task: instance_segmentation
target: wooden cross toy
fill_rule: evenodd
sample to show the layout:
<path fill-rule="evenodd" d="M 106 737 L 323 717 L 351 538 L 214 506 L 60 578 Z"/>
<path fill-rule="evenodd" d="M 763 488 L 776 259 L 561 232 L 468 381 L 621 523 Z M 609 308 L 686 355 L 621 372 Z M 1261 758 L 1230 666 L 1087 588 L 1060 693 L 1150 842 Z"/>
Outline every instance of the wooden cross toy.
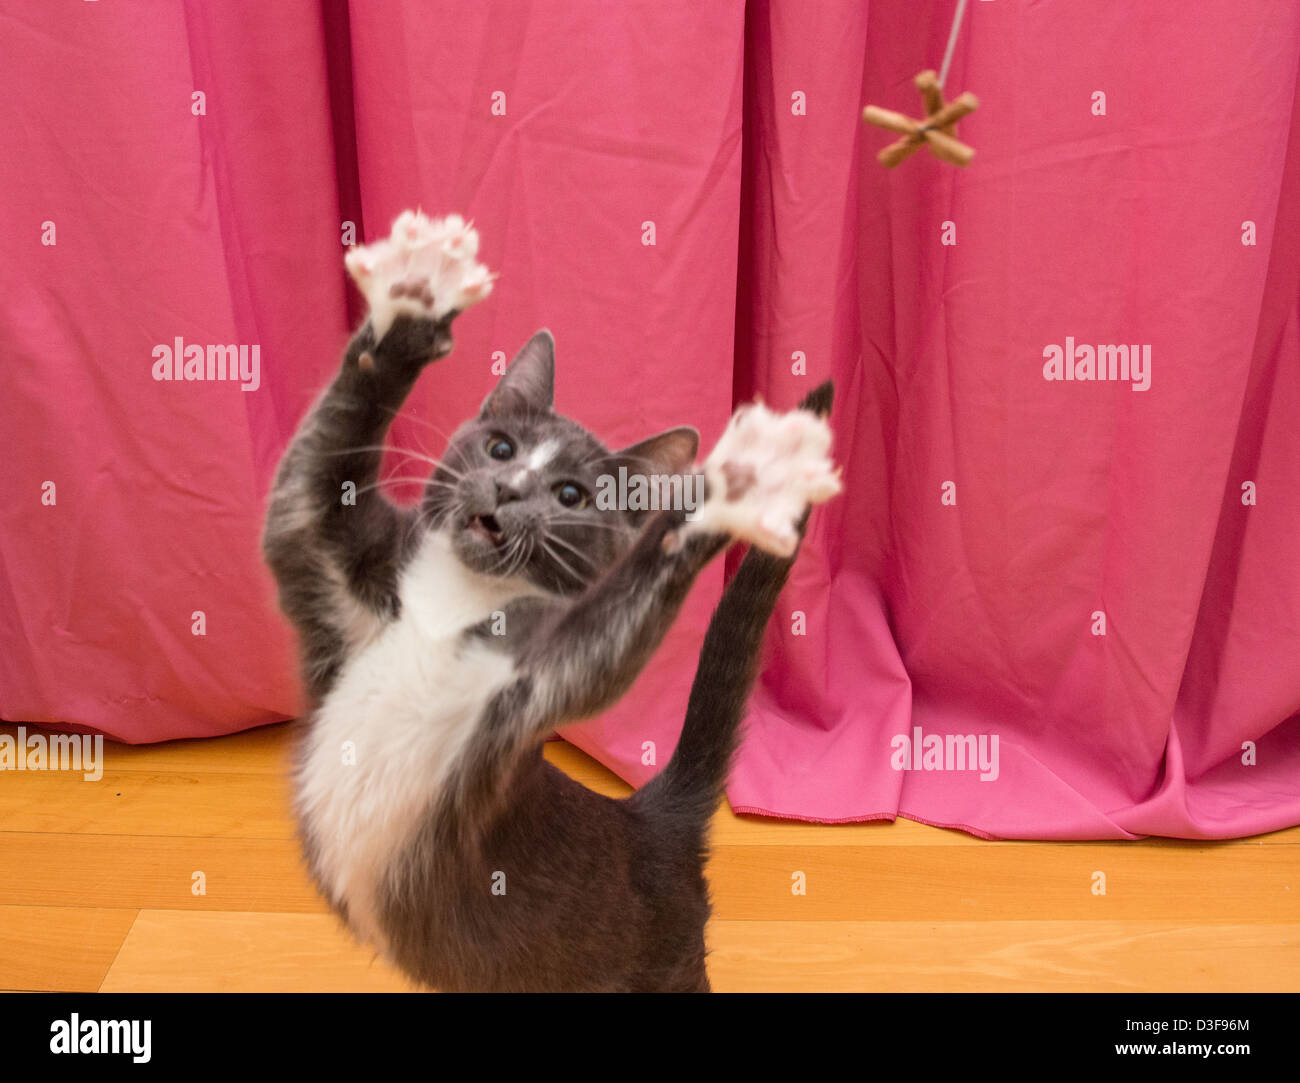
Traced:
<path fill-rule="evenodd" d="M 969 165 L 975 153 L 973 149 L 957 140 L 954 135 L 956 122 L 976 109 L 979 103 L 975 95 L 966 92 L 945 105 L 937 74 L 929 69 L 918 74 L 913 81 L 922 94 L 927 115 L 924 121 L 916 121 L 898 112 L 869 105 L 864 108 L 862 116 L 864 121 L 897 133 L 904 136 L 881 151 L 877 159 L 888 168 L 893 168 L 925 144 L 937 158 L 962 167 Z"/>

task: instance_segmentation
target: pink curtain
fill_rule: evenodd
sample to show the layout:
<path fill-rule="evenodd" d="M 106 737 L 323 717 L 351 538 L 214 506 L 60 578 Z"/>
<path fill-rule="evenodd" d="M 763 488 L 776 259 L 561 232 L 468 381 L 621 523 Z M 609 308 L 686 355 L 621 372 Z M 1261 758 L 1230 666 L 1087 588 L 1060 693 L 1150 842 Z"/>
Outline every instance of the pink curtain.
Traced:
<path fill-rule="evenodd" d="M 343 244 L 380 235 L 404 206 L 473 215 L 499 282 L 492 300 L 459 320 L 457 352 L 422 381 L 393 440 L 433 454 L 492 384 L 491 363 L 545 325 L 559 340 L 558 405 L 615 444 L 685 421 L 713 440 L 735 403 L 759 394 L 782 407 L 832 375 L 846 495 L 820 511 L 768 636 L 767 661 L 729 795 L 738 810 L 831 821 L 904 816 L 1003 838 L 1233 837 L 1300 823 L 1300 209 L 1300 9 L 1267 1 L 1103 5 L 971 0 L 947 85 L 983 102 L 959 132 L 978 152 L 967 172 L 920 154 L 888 172 L 873 157 L 891 137 L 857 120 L 865 101 L 917 115 L 912 76 L 943 58 L 954 0 L 491 3 L 83 3 L 38 6 L 2 0 L 0 222 L 11 256 L 0 264 L 0 339 L 8 385 L 0 410 L 9 455 L 0 512 L 0 717 L 94 729 L 132 742 L 220 734 L 284 718 L 299 710 L 292 647 L 256 546 L 270 473 L 299 416 L 331 372 L 359 307 L 342 274 Z M 720 566 L 702 579 L 668 642 L 620 707 L 565 734 L 635 783 L 657 771 L 675 740 L 703 627 L 723 582 Z M 256 381 L 157 381 L 154 351 L 182 344 L 256 346 Z M 1110 372 L 1096 369 L 1120 345 L 1150 370 Z"/>

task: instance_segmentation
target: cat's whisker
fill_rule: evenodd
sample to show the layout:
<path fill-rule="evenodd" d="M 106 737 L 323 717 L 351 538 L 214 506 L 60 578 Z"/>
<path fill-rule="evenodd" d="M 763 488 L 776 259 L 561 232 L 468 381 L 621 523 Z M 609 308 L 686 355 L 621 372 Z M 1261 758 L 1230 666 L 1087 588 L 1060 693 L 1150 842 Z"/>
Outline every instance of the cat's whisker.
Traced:
<path fill-rule="evenodd" d="M 411 413 L 385 407 L 381 407 L 396 420 L 407 420 L 423 426 L 431 430 L 449 443 L 453 438 L 440 428 L 428 420 Z"/>
<path fill-rule="evenodd" d="M 436 527 L 438 518 L 443 514 L 455 510 L 453 501 L 444 506 L 422 502 L 419 509 L 414 525 L 421 530 L 427 528 L 431 529 Z M 451 491 L 451 486 L 444 483 L 437 483 L 444 485 Z"/>
<path fill-rule="evenodd" d="M 498 571 L 505 575 L 509 575 L 509 571 L 510 567 L 519 547 L 519 538 L 512 539 L 494 568 L 494 572 Z"/>
<path fill-rule="evenodd" d="M 430 483 L 453 488 L 457 486 L 466 479 L 465 475 L 458 475 L 448 470 L 449 478 L 439 478 L 436 473 L 429 476 Z"/>
<path fill-rule="evenodd" d="M 587 518 L 556 517 L 550 520 L 555 525 L 582 527 L 582 528 L 591 527 L 619 532 L 630 532 L 628 527 L 611 523 L 604 523 Z"/>
<path fill-rule="evenodd" d="M 491 576 L 497 576 L 502 572 L 509 558 L 510 551 L 514 544 L 513 540 L 504 551 L 498 551 L 495 558 L 485 574 Z"/>
<path fill-rule="evenodd" d="M 331 457 L 374 452 L 387 452 L 424 461 L 435 467 L 440 465 L 439 461 L 420 452 L 394 445 L 384 444 L 375 444 L 373 445 L 361 445 L 328 452 L 321 452 L 322 455 Z"/>
<path fill-rule="evenodd" d="M 523 553 L 525 543 L 527 539 L 521 534 L 517 534 L 510 542 L 501 556 L 493 566 L 489 574 L 507 577 L 513 575 L 518 568 L 522 566 L 521 556 L 525 558 L 527 554 Z"/>
<path fill-rule="evenodd" d="M 556 561 L 574 580 L 581 584 L 586 584 L 588 579 L 573 569 L 560 555 L 560 554 L 550 547 L 545 537 L 538 538 L 543 548 L 552 559 Z"/>
<path fill-rule="evenodd" d="M 431 480 L 424 476 L 414 476 L 403 475 L 386 477 L 364 486 L 360 487 L 355 491 L 357 496 L 389 485 L 406 484 L 415 484 L 426 485 Z"/>
<path fill-rule="evenodd" d="M 388 444 L 378 444 L 353 447 L 336 451 L 321 453 L 328 456 L 340 456 L 374 452 L 389 453 L 427 463 L 436 470 L 441 470 L 450 474 L 458 480 L 463 480 L 466 476 L 464 472 L 456 469 L 445 460 L 441 461 L 417 451 Z M 456 463 L 463 462 L 464 452 L 462 450 L 457 452 Z"/>
<path fill-rule="evenodd" d="M 463 480 L 466 474 L 452 466 L 448 461 L 445 460 L 439 463 L 439 468 L 445 470 L 457 478 L 457 480 Z M 454 461 L 458 466 L 464 464 L 466 452 L 464 448 L 456 449 L 456 456 Z"/>
<path fill-rule="evenodd" d="M 531 539 L 521 534 L 519 538 L 519 543 L 516 556 L 512 564 L 508 566 L 507 575 L 515 575 L 526 565 L 532 554 Z"/>
<path fill-rule="evenodd" d="M 556 542 L 561 545 L 590 566 L 594 570 L 596 566 L 594 561 L 591 557 L 563 539 L 553 532 L 547 531 L 543 535 L 550 541 Z"/>

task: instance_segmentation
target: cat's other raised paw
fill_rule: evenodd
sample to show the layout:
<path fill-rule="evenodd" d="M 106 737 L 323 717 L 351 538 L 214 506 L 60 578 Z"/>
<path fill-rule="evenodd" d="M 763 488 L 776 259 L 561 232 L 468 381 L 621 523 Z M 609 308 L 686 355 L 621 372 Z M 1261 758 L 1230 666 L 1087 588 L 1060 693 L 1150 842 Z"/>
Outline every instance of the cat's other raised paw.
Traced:
<path fill-rule="evenodd" d="M 798 546 L 800 535 L 799 524 L 807 507 L 830 499 L 841 490 L 838 470 L 830 460 L 831 430 L 824 419 L 805 409 L 779 414 L 758 403 L 739 408 L 703 465 L 709 496 L 693 517 L 689 528 L 731 534 L 775 555 L 790 557 Z"/>
<path fill-rule="evenodd" d="M 493 276 L 477 259 L 478 233 L 458 215 L 432 220 L 421 212 L 407 210 L 397 218 L 389 236 L 368 245 L 351 248 L 344 259 L 346 267 L 368 303 L 376 342 L 381 341 L 398 315 L 403 314 L 443 321 L 483 299 L 491 292 Z"/>

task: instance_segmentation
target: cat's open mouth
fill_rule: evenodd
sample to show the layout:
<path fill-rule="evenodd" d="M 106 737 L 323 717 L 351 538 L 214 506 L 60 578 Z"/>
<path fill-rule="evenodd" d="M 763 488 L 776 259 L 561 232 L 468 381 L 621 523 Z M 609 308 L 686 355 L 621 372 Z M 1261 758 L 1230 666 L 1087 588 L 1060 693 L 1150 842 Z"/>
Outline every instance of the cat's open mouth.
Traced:
<path fill-rule="evenodd" d="M 495 546 L 499 546 L 503 539 L 504 533 L 498 521 L 491 515 L 481 515 L 471 518 L 467 526 L 470 531 L 488 541 Z"/>

